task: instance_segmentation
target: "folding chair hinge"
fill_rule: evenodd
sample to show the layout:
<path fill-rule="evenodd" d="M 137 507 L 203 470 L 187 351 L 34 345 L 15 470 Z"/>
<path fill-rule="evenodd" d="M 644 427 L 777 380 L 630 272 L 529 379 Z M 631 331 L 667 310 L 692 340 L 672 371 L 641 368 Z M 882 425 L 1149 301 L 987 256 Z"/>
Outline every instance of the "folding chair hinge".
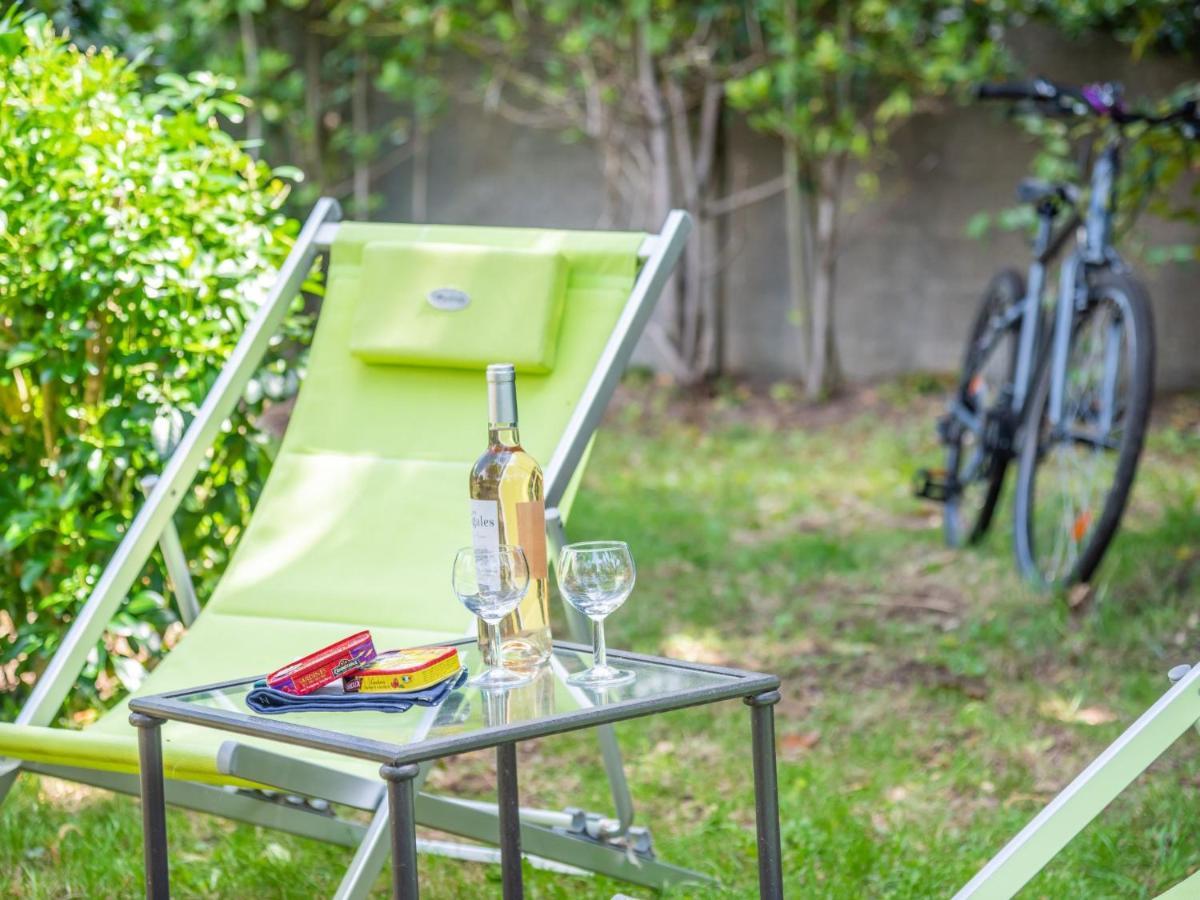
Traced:
<path fill-rule="evenodd" d="M 1181 680 L 1190 672 L 1192 666 L 1188 664 L 1181 664 L 1173 667 L 1168 671 L 1167 676 L 1170 682 L 1174 684 Z"/>
<path fill-rule="evenodd" d="M 265 789 L 237 788 L 236 793 L 259 800 L 328 817 L 336 817 L 336 814 L 327 800 Z"/>
<path fill-rule="evenodd" d="M 571 824 L 565 828 L 558 828 L 557 830 L 607 846 L 623 848 L 639 856 L 650 858 L 655 857 L 651 835 L 648 829 L 642 826 L 630 826 L 623 835 L 617 834 L 620 826 L 617 820 L 575 807 L 567 807 L 564 811 L 571 816 Z"/>

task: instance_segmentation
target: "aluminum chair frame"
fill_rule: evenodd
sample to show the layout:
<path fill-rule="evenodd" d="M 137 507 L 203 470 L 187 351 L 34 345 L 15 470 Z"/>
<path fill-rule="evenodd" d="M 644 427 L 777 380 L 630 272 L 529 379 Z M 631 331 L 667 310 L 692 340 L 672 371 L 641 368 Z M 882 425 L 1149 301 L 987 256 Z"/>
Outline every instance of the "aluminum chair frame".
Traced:
<path fill-rule="evenodd" d="M 1174 685 L 1073 780 L 954 896 L 954 900 L 1005 900 L 1014 896 L 1113 800 L 1190 729 L 1200 723 L 1200 665 L 1179 667 L 1170 673 Z M 1200 871 L 1159 896 L 1176 900 L 1200 895 Z"/>
<path fill-rule="evenodd" d="M 16 724 L 51 725 L 93 649 L 157 546 L 161 550 L 182 624 L 189 627 L 200 612 L 173 517 L 222 425 L 234 409 L 317 258 L 333 246 L 342 214 L 337 201 L 324 197 L 315 204 L 264 301 L 250 321 L 210 391 L 159 475 L 142 483 L 148 495 L 93 590 L 18 715 Z M 220 749 L 219 766 L 223 772 L 290 792 L 375 812 L 369 827 L 307 807 L 281 803 L 255 792 L 177 781 L 166 782 L 168 803 L 358 849 L 335 896 L 347 900 L 365 896 L 388 857 L 388 806 L 381 784 L 377 782 L 229 741 Z M 693 223 L 686 211 L 670 211 L 659 234 L 648 235 L 637 253 L 642 264 L 629 296 L 545 472 L 547 537 L 555 549 L 568 542 L 557 508 L 681 253 Z M 537 840 L 526 842 L 535 865 L 596 872 L 651 887 L 702 879 L 699 875 L 625 848 L 635 838 L 648 850 L 649 833 L 632 827 L 634 807 L 612 725 L 596 728 L 615 811 L 613 819 L 573 812 L 521 809 L 521 821 L 534 830 Z M 417 802 L 417 821 L 453 834 L 489 842 L 498 832 L 497 807 L 420 793 Z M 0 759 L 0 803 L 21 771 L 49 775 L 133 795 L 140 793 L 138 775 Z M 474 859 L 493 859 L 487 847 L 424 841 L 424 850 Z M 567 606 L 572 638 L 586 640 L 587 622 Z"/>

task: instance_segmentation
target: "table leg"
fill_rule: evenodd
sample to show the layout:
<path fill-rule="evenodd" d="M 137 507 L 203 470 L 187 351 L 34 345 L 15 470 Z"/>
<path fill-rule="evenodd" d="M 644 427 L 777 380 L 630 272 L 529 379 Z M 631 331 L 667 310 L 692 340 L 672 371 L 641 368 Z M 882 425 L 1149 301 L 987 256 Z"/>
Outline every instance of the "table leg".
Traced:
<path fill-rule="evenodd" d="M 779 818 L 773 707 L 780 699 L 780 691 L 775 690 L 745 698 L 745 703 L 751 707 L 754 773 L 760 896 L 774 900 L 783 897 L 781 846 Z"/>
<path fill-rule="evenodd" d="M 143 842 L 146 897 L 150 900 L 166 900 L 169 896 L 169 878 L 164 779 L 161 742 L 161 727 L 164 720 L 134 712 L 130 714 L 129 721 L 138 731 L 141 800 L 143 820 Z"/>
<path fill-rule="evenodd" d="M 520 900 L 524 897 L 523 888 L 516 748 L 514 742 L 497 745 L 497 779 L 499 830 L 503 894 L 504 900 Z"/>
<path fill-rule="evenodd" d="M 397 766 L 383 765 L 380 770 L 381 776 L 387 781 L 392 848 L 393 897 L 397 900 L 417 900 L 419 893 L 416 841 L 416 822 L 414 806 L 414 778 L 419 774 L 419 767 L 416 763 Z"/>

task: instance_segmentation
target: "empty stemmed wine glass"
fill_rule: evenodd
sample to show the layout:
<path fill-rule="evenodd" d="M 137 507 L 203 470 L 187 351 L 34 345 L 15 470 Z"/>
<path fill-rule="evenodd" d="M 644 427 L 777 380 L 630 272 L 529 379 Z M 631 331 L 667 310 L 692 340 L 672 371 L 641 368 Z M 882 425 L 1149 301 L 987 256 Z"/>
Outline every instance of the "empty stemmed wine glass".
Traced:
<path fill-rule="evenodd" d="M 560 591 L 571 605 L 593 622 L 593 667 L 567 677 L 567 681 L 576 685 L 599 687 L 629 682 L 635 678 L 634 673 L 614 668 L 607 664 L 603 619 L 623 604 L 633 590 L 637 574 L 628 546 L 621 541 L 596 541 L 571 544 L 563 548 L 557 565 L 557 575 Z"/>
<path fill-rule="evenodd" d="M 495 549 L 480 549 L 465 547 L 459 550 L 454 561 L 452 577 L 453 590 L 465 607 L 489 625 L 491 645 L 498 650 L 494 655 L 499 665 L 488 667 L 468 683 L 483 689 L 509 688 L 526 683 L 531 677 L 504 668 L 502 662 L 499 623 L 518 606 L 528 589 L 530 578 L 528 563 L 523 550 L 518 546 L 501 545 Z"/>

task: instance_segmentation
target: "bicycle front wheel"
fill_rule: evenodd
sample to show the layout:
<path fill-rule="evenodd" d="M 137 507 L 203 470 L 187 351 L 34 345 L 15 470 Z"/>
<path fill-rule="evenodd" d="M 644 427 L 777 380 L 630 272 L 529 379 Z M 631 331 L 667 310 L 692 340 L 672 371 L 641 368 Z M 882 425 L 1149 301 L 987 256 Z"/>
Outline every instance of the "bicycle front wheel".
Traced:
<path fill-rule="evenodd" d="M 1116 531 L 1130 492 L 1143 444 L 1153 392 L 1154 340 L 1150 302 L 1143 285 L 1124 272 L 1102 270 L 1089 277 L 1088 302 L 1073 323 L 1063 388 L 1061 422 L 1051 423 L 1050 397 L 1053 365 L 1045 366 L 1031 402 L 1021 446 L 1015 507 L 1015 552 L 1024 576 L 1043 587 L 1065 586 L 1091 578 Z"/>

